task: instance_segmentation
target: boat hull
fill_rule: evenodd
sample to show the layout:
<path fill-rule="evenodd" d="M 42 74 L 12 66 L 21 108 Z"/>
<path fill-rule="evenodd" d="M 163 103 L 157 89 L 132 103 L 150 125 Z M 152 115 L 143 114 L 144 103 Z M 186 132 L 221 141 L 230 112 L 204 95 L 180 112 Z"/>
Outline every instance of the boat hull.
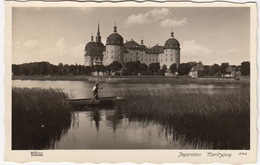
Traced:
<path fill-rule="evenodd" d="M 75 108 L 81 108 L 98 107 L 112 107 L 116 104 L 115 103 L 125 100 L 123 98 L 114 96 L 112 97 L 102 97 L 97 100 L 91 99 L 93 98 L 77 99 L 73 99 L 67 100 L 68 103 Z"/>

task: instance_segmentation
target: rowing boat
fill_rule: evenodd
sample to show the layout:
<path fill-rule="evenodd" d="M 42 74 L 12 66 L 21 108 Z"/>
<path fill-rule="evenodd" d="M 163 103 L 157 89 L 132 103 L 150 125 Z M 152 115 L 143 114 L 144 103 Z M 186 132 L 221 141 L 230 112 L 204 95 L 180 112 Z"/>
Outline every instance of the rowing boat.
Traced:
<path fill-rule="evenodd" d="M 113 97 L 100 97 L 99 99 L 95 100 L 94 100 L 91 98 L 75 99 L 70 99 L 66 101 L 70 104 L 70 105 L 74 107 L 83 108 L 87 106 L 88 107 L 94 107 L 98 106 L 96 107 L 103 106 L 101 107 L 105 106 L 103 107 L 110 106 L 114 106 L 115 104 L 116 103 L 124 100 L 124 98 L 116 96 L 111 96 Z"/>

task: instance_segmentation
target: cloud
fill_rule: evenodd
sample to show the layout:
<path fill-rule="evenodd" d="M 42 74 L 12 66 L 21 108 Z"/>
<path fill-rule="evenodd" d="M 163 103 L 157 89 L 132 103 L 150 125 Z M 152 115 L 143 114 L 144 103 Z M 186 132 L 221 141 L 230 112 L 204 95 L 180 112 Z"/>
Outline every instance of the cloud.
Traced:
<path fill-rule="evenodd" d="M 61 63 L 68 64 L 76 64 L 74 63 L 83 64 L 84 62 L 84 48 L 85 44 L 81 43 L 81 44 L 69 46 L 64 39 L 65 38 L 60 38 L 51 46 L 43 45 L 37 40 L 29 40 L 23 43 L 19 43 L 19 42 L 13 44 L 13 63 L 26 63 L 30 62 L 49 61 L 50 63 L 57 64 Z"/>
<path fill-rule="evenodd" d="M 125 21 L 127 27 L 133 26 L 137 24 L 143 24 L 155 22 L 159 20 L 165 19 L 167 16 L 171 15 L 171 13 L 168 8 L 163 8 L 159 9 L 158 8 L 151 10 L 145 13 L 143 13 L 136 15 L 131 15 L 127 18 L 126 23 Z"/>
<path fill-rule="evenodd" d="M 209 58 L 209 57 L 212 52 L 213 51 L 204 46 L 200 44 L 195 40 L 186 40 L 188 41 L 184 41 L 181 48 L 181 58 L 185 60 L 183 61 L 203 61 L 206 59 L 204 58 Z"/>
<path fill-rule="evenodd" d="M 241 51 L 243 49 L 237 48 L 233 48 L 229 49 L 225 52 L 230 53 L 236 53 Z"/>
<path fill-rule="evenodd" d="M 160 22 L 160 27 L 177 27 L 185 25 L 188 23 L 186 18 L 184 18 L 180 20 L 172 19 L 168 18 Z"/>
<path fill-rule="evenodd" d="M 37 40 L 30 40 L 26 41 L 23 45 L 25 47 L 31 49 L 39 48 L 40 46 L 39 41 Z"/>

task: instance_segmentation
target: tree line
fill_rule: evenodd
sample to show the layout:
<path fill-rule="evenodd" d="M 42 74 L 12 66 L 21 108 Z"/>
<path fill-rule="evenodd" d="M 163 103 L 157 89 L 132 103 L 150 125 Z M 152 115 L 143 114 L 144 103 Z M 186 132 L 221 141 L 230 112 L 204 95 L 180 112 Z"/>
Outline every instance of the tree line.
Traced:
<path fill-rule="evenodd" d="M 49 62 L 37 62 L 21 64 L 17 65 L 18 64 L 12 64 L 12 71 L 13 75 L 92 75 L 92 72 L 97 72 L 99 76 L 100 72 L 106 75 L 111 75 L 112 73 L 115 75 L 131 76 L 134 75 L 165 75 L 166 71 L 174 74 L 179 73 L 177 74 L 181 76 L 188 75 L 191 70 L 191 68 L 197 65 L 203 65 L 203 71 L 201 76 L 212 76 L 219 77 L 226 73 L 227 68 L 231 66 L 235 71 L 240 71 L 243 76 L 247 76 L 250 75 L 250 62 L 242 62 L 241 65 L 235 66 L 237 65 L 230 65 L 227 63 L 223 63 L 220 65 L 216 64 L 210 65 L 204 65 L 200 62 L 195 62 L 181 63 L 177 68 L 177 64 L 172 64 L 168 70 L 165 65 L 161 67 L 159 63 L 152 63 L 148 65 L 139 61 L 126 62 L 124 68 L 119 62 L 115 61 L 109 65 L 105 66 L 101 65 L 91 66 L 77 65 L 79 64 L 71 65 L 65 64 L 65 65 L 61 63 L 57 65 L 50 64 Z"/>

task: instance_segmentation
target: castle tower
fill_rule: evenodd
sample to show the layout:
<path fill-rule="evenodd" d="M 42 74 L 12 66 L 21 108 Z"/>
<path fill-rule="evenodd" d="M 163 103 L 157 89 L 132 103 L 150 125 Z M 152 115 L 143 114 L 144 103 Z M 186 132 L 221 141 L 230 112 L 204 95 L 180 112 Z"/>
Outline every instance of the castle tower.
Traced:
<path fill-rule="evenodd" d="M 91 36 L 91 41 L 86 44 L 84 52 L 86 53 L 84 53 L 85 61 L 85 66 L 92 66 L 93 64 L 93 57 L 91 55 L 91 51 L 96 45 L 93 38 L 93 33 Z"/>
<path fill-rule="evenodd" d="M 178 40 L 174 38 L 174 34 L 172 31 L 170 37 L 165 43 L 164 48 L 164 53 L 160 55 L 159 54 L 159 58 L 160 66 L 166 65 L 168 69 L 172 64 L 176 63 L 177 67 L 179 66 L 180 62 L 180 44 Z"/>
<path fill-rule="evenodd" d="M 96 40 L 97 43 L 101 43 L 101 39 L 100 30 L 99 24 L 98 22 L 98 27 L 97 31 Z"/>
<path fill-rule="evenodd" d="M 115 24 L 113 33 L 111 34 L 107 37 L 106 46 L 106 51 L 104 53 L 103 61 L 103 65 L 108 65 L 115 61 L 117 61 L 123 65 L 124 65 L 124 44 L 123 37 L 118 33 L 117 32 L 117 28 L 116 24 Z"/>

